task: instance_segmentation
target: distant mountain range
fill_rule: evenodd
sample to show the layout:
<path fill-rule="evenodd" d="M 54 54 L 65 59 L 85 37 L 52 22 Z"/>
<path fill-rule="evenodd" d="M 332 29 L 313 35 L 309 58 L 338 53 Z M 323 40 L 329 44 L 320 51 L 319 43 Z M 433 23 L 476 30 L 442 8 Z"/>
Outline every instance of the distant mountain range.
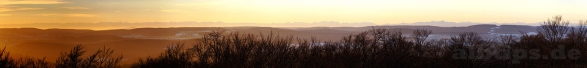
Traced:
<path fill-rule="evenodd" d="M 541 24 L 537 22 L 538 23 L 525 23 L 521 22 L 511 23 L 498 23 L 494 22 L 488 23 L 472 22 L 458 22 L 460 23 L 454 22 L 437 21 L 432 21 L 428 22 L 423 22 L 407 23 L 402 23 L 398 25 L 427 25 L 431 26 L 448 27 L 457 27 L 468 26 L 480 24 L 488 24 L 505 25 L 525 25 L 534 26 L 538 26 Z"/>
<path fill-rule="evenodd" d="M 508 23 L 504 24 L 496 23 L 483 23 L 461 22 L 460 23 L 454 22 L 437 21 L 423 22 L 408 23 L 392 24 L 376 24 L 369 22 L 356 22 L 348 23 L 344 22 L 326 21 L 320 22 L 306 23 L 300 22 L 278 23 L 235 23 L 213 22 L 139 22 L 135 23 L 123 22 L 111 22 L 89 23 L 39 23 L 17 24 L 0 24 L 0 28 L 35 28 L 48 29 L 52 28 L 69 29 L 91 29 L 98 30 L 121 29 L 144 28 L 149 28 L 172 27 L 244 27 L 248 26 L 257 27 L 355 27 L 376 26 L 400 26 L 404 25 L 419 26 L 427 26 L 450 27 L 463 27 L 480 24 L 484 24 L 507 25 L 521 25 L 538 26 L 540 23 Z"/>

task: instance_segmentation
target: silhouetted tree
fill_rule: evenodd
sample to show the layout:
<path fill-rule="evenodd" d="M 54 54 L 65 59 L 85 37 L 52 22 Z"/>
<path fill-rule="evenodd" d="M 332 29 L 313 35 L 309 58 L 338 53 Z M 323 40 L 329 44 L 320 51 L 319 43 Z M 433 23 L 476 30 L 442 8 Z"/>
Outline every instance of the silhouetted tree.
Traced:
<path fill-rule="evenodd" d="M 425 43 L 424 42 L 429 35 L 432 34 L 431 30 L 419 29 L 417 29 L 413 31 L 413 35 L 416 43 L 417 45 L 421 45 Z"/>
<path fill-rule="evenodd" d="M 17 62 L 13 59 L 10 57 L 10 53 L 5 50 L 7 48 L 5 47 L 1 50 L 0 51 L 0 64 L 2 68 L 16 68 L 17 66 Z"/>
<path fill-rule="evenodd" d="M 543 25 L 538 28 L 538 32 L 544 36 L 547 40 L 554 43 L 554 42 L 561 41 L 565 36 L 569 30 L 568 24 L 570 23 L 567 21 L 563 21 L 562 16 L 558 15 L 560 16 L 554 16 L 553 19 L 549 19 L 541 24 Z"/>
<path fill-rule="evenodd" d="M 74 47 L 74 48 L 67 52 L 62 53 L 60 57 L 57 59 L 56 63 L 56 67 L 59 68 L 112 68 L 117 67 L 119 62 L 122 60 L 122 56 L 116 57 L 114 57 L 112 56 L 113 50 L 104 48 L 97 51 L 91 55 L 85 58 L 81 56 L 87 51 L 83 50 L 83 46 L 79 45 L 78 45 Z"/>
<path fill-rule="evenodd" d="M 75 68 L 82 67 L 83 58 L 81 56 L 86 52 L 81 45 L 78 45 L 76 46 L 68 52 L 61 53 L 61 55 L 56 62 L 56 67 L 61 68 Z"/>

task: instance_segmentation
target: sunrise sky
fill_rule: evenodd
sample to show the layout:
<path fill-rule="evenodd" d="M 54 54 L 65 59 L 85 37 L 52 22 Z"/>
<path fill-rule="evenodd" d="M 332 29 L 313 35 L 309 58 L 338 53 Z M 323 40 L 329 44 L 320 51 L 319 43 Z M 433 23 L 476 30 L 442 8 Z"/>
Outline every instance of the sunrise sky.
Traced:
<path fill-rule="evenodd" d="M 562 15 L 564 19 L 574 22 L 587 19 L 587 0 L 0 0 L 0 24 L 42 23 L 60 23 L 83 22 L 164 22 L 176 21 L 221 22 L 237 23 L 241 22 L 252 23 L 274 23 L 297 22 L 312 22 L 327 21 L 350 22 L 372 22 L 376 24 L 383 24 L 406 23 L 428 21 L 437 21 L 442 20 L 456 22 L 489 22 L 508 23 L 523 22 L 530 23 L 541 22 L 556 15 Z"/>

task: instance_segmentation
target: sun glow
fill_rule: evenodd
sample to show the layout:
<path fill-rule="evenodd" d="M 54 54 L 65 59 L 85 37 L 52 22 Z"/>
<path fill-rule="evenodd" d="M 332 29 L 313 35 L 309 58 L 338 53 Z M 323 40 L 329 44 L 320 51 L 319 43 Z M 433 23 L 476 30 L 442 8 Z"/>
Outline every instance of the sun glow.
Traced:
<path fill-rule="evenodd" d="M 406 0 L 152 0 L 132 1 L 110 0 L 86 0 L 82 1 L 76 0 L 67 0 L 29 1 L 17 2 L 8 0 L 0 5 L 0 23 L 4 24 L 33 23 L 50 23 L 95 22 L 159 22 L 182 21 L 216 22 L 243 23 L 261 23 L 312 22 L 328 21 L 349 22 L 372 22 L 378 24 L 388 24 L 407 23 L 427 21 L 437 21 L 442 20 L 456 22 L 487 22 L 510 23 L 520 22 L 533 23 L 540 22 L 554 15 L 560 15 L 573 22 L 587 18 L 587 9 L 583 9 L 587 6 L 587 1 L 581 0 L 564 0 L 560 1 L 544 0 L 494 0 L 482 1 L 460 0 L 420 0 L 416 1 Z"/>

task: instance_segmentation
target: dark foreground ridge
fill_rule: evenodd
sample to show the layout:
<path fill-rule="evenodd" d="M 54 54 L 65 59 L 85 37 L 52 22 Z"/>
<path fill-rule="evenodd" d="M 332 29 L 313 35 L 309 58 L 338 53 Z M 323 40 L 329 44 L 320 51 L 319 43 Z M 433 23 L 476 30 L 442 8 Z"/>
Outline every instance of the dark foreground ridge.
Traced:
<path fill-rule="evenodd" d="M 202 67 L 206 68 L 210 67 L 215 68 L 233 68 L 252 67 L 259 68 L 263 67 L 274 68 L 281 68 L 283 67 L 292 68 L 391 68 L 436 67 L 456 68 L 513 67 L 587 67 L 587 26 L 587 21 L 582 21 L 578 27 L 568 27 L 569 23 L 562 20 L 560 16 L 556 16 L 551 20 L 546 21 L 537 30 L 539 34 L 524 34 L 521 36 L 505 35 L 498 38 L 484 37 L 474 32 L 466 32 L 447 39 L 442 39 L 426 40 L 431 31 L 422 29 L 414 30 L 411 37 L 407 37 L 400 32 L 396 32 L 386 29 L 374 29 L 356 34 L 346 36 L 342 39 L 338 41 L 321 41 L 314 39 L 298 39 L 291 36 L 277 36 L 272 34 L 266 35 L 242 34 L 236 32 L 228 34 L 221 31 L 214 31 L 197 40 L 193 46 L 186 46 L 183 44 L 177 44 L 167 47 L 165 51 L 158 56 L 144 58 L 130 66 L 133 68 L 193 68 Z M 122 59 L 122 56 L 112 56 L 112 50 L 104 48 L 90 55 L 84 55 L 84 51 L 82 46 L 76 46 L 70 51 L 62 53 L 56 63 L 49 63 L 42 59 L 28 58 L 18 60 L 10 57 L 8 53 L 3 50 L 0 54 L 0 66 L 11 68 L 17 67 L 26 68 L 39 67 L 44 68 L 51 67 L 64 68 L 102 68 L 123 67 L 117 63 Z"/>

